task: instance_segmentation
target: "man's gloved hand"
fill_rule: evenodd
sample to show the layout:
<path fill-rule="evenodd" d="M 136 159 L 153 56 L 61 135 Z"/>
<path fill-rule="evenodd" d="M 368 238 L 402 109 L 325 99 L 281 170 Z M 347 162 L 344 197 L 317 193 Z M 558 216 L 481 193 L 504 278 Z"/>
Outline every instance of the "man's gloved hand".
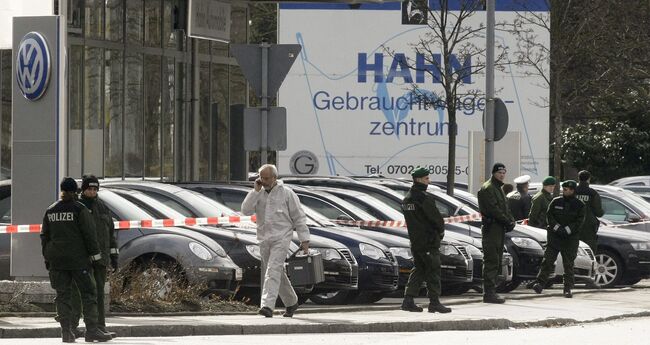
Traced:
<path fill-rule="evenodd" d="M 117 271 L 118 267 L 118 255 L 117 255 L 113 254 L 115 255 L 110 255 L 110 263 L 113 270 Z"/>

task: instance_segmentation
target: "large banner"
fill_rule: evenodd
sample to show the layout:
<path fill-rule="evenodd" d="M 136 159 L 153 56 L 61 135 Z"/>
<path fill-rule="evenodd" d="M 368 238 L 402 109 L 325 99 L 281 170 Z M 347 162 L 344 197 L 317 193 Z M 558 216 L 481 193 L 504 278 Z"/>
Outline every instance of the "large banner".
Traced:
<path fill-rule="evenodd" d="M 430 168 L 433 180 L 444 180 L 447 173 L 457 174 L 457 181 L 467 182 L 469 174 L 469 132 L 482 130 L 482 117 L 485 106 L 484 92 L 485 84 L 484 71 L 466 76 L 458 94 L 467 94 L 458 98 L 456 164 L 449 172 L 447 166 L 449 121 L 443 102 L 423 103 L 414 94 L 412 84 L 432 95 L 443 95 L 443 89 L 434 77 L 424 71 L 432 66 L 426 64 L 427 58 L 415 53 L 412 44 L 423 38 L 430 28 L 421 22 L 431 19 L 406 1 L 379 5 L 365 4 L 356 9 L 344 4 L 280 4 L 279 21 L 279 43 L 297 43 L 302 45 L 302 51 L 280 89 L 279 105 L 287 108 L 288 124 L 288 149 L 278 153 L 281 173 L 331 175 L 357 175 L 380 174 L 386 176 L 406 176 L 418 166 Z M 531 175 L 536 181 L 548 174 L 549 146 L 549 109 L 538 106 L 548 93 L 544 80 L 530 71 L 508 64 L 502 71 L 496 71 L 495 82 L 497 96 L 504 100 L 510 115 L 509 132 L 520 132 L 521 173 Z M 496 22 L 513 22 L 517 15 L 510 3 L 506 8 L 497 6 Z M 496 35 L 496 42 L 516 50 L 516 38 L 499 30 Z M 485 11 L 477 11 L 466 23 L 474 28 L 485 25 Z M 458 57 L 451 57 L 450 68 L 459 69 L 470 62 Z M 538 28 L 538 41 L 548 45 L 548 32 Z M 418 68 L 414 70 L 405 67 L 404 59 L 416 62 Z M 480 48 L 486 46 L 484 37 L 471 42 Z M 433 59 L 440 59 L 439 49 L 431 47 Z M 467 95 L 473 90 L 482 92 L 477 96 Z M 494 158 L 499 161 L 499 151 Z"/>

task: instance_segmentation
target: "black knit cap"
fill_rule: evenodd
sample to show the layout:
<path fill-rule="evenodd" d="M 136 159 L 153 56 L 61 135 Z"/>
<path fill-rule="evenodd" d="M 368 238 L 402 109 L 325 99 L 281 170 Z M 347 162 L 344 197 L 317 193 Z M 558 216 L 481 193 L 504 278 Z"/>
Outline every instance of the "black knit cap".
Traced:
<path fill-rule="evenodd" d="M 492 170 L 492 174 L 493 174 L 501 170 L 506 170 L 506 168 L 504 164 L 502 163 L 495 163 L 493 166 Z"/>
<path fill-rule="evenodd" d="M 84 175 L 82 181 L 81 190 L 84 191 L 90 187 L 94 187 L 98 189 L 99 189 L 99 182 L 96 176 L 92 175 Z"/>
<path fill-rule="evenodd" d="M 70 177 L 66 177 L 64 178 L 63 178 L 60 184 L 60 189 L 61 191 L 70 192 L 76 192 L 78 188 L 77 182 L 72 178 Z"/>

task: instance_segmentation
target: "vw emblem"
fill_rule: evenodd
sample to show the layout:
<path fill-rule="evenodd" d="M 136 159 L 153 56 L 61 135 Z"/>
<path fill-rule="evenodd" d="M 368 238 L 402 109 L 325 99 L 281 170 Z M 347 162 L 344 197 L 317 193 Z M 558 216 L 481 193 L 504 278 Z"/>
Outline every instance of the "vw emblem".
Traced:
<path fill-rule="evenodd" d="M 30 32 L 24 36 L 19 45 L 17 55 L 15 68 L 16 70 L 16 80 L 19 88 L 24 97 L 31 101 L 38 100 L 45 92 L 48 86 L 51 64 L 49 49 L 46 40 L 41 34 L 34 32 Z"/>
<path fill-rule="evenodd" d="M 319 165 L 318 160 L 315 154 L 309 151 L 304 150 L 296 152 L 291 158 L 290 161 L 290 170 L 292 174 L 299 175 L 315 175 L 318 171 Z"/>

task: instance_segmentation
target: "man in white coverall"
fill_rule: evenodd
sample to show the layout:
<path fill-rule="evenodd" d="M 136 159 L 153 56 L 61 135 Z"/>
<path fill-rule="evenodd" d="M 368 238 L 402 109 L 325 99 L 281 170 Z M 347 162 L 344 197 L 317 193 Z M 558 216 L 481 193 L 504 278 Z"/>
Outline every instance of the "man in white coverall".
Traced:
<path fill-rule="evenodd" d="M 249 192 L 242 204 L 241 210 L 243 214 L 248 216 L 256 214 L 257 220 L 257 237 L 259 241 L 262 269 L 264 276 L 262 287 L 260 308 L 258 313 L 267 317 L 272 317 L 278 294 L 287 309 L 283 317 L 291 317 L 298 308 L 298 298 L 284 270 L 284 265 L 293 235 L 293 229 L 295 229 L 301 242 L 301 248 L 307 254 L 309 246 L 309 231 L 306 225 L 306 217 L 302 209 L 297 195 L 290 189 L 285 187 L 282 181 L 277 180 L 278 176 L 277 168 L 270 164 L 266 164 L 259 168 L 259 177 L 255 182 L 255 188 Z"/>

